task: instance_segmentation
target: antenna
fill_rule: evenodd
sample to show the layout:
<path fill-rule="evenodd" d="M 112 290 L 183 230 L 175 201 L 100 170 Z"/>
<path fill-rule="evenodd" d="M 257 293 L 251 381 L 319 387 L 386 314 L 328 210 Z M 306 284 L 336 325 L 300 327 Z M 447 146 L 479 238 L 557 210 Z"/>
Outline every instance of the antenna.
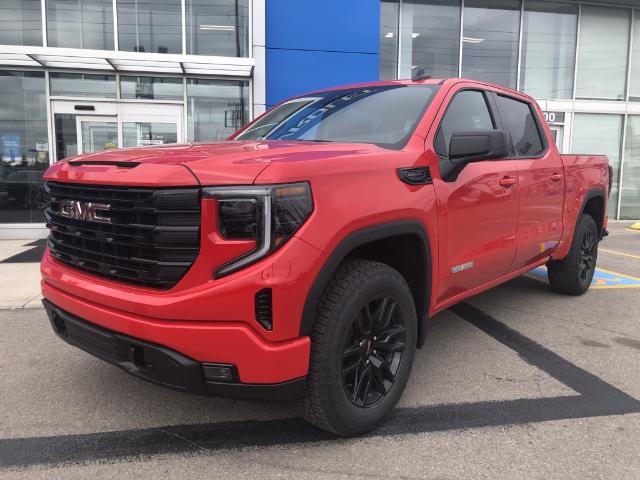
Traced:
<path fill-rule="evenodd" d="M 431 75 L 427 75 L 424 69 L 425 68 L 418 67 L 414 67 L 411 73 L 411 77 L 412 81 L 416 81 L 427 80 L 432 78 Z"/>

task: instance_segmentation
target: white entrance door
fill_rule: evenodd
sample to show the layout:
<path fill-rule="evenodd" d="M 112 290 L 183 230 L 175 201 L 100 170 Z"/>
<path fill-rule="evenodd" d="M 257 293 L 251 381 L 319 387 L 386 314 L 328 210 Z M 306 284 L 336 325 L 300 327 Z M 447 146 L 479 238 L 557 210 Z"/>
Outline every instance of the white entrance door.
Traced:
<path fill-rule="evenodd" d="M 126 147 L 137 147 L 184 142 L 184 112 L 182 104 L 115 102 L 91 102 L 86 100 L 75 102 L 64 100 L 53 100 L 52 109 L 54 114 L 55 144 L 55 159 L 60 160 L 77 154 L 101 151 Z"/>
<path fill-rule="evenodd" d="M 76 126 L 78 153 L 89 153 L 115 149 L 119 147 L 118 123 L 116 117 L 86 116 L 76 116 Z"/>
<path fill-rule="evenodd" d="M 177 143 L 183 142 L 182 105 L 159 105 L 119 104 L 119 119 L 122 131 L 122 147 L 135 147 Z"/>

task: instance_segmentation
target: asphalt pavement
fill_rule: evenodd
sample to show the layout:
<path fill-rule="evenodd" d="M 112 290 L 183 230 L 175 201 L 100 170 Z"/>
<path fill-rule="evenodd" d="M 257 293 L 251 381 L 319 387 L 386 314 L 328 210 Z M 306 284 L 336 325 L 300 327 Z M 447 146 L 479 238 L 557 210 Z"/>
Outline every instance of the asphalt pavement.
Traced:
<path fill-rule="evenodd" d="M 437 315 L 430 321 L 426 346 L 418 352 L 412 375 L 399 407 L 380 427 L 364 437 L 343 440 L 311 427 L 296 417 L 292 405 L 250 402 L 184 395 L 143 382 L 57 339 L 42 309 L 20 299 L 21 308 L 0 309 L 0 478 L 135 478 L 234 479 L 299 478 L 521 479 L 556 478 L 639 479 L 640 471 L 640 231 L 628 230 L 629 222 L 612 223 L 610 236 L 602 244 L 595 287 L 582 297 L 567 297 L 552 293 L 539 274 L 525 275 Z M 37 245 L 12 245 L 12 253 L 22 259 L 21 272 L 36 269 Z"/>

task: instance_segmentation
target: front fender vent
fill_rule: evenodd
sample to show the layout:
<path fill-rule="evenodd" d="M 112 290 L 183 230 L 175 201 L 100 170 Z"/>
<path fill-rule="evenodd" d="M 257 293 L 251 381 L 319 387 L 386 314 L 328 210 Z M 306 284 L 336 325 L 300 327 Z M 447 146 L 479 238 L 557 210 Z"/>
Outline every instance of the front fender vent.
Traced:
<path fill-rule="evenodd" d="M 261 326 L 270 332 L 273 328 L 272 309 L 272 288 L 265 288 L 256 293 L 255 298 L 255 315 L 256 319 Z"/>

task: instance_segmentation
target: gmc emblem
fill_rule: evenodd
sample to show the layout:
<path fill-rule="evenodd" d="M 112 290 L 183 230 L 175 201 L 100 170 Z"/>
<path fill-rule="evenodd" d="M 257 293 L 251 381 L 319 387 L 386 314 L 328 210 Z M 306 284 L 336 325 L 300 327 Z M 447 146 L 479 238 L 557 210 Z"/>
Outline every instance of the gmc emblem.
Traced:
<path fill-rule="evenodd" d="M 111 219 L 108 217 L 100 214 L 100 212 L 105 212 L 110 209 L 110 205 L 106 204 L 100 204 L 88 202 L 84 202 L 77 200 L 64 199 L 60 201 L 60 215 L 67 218 L 76 220 L 103 223 L 111 223 Z"/>

